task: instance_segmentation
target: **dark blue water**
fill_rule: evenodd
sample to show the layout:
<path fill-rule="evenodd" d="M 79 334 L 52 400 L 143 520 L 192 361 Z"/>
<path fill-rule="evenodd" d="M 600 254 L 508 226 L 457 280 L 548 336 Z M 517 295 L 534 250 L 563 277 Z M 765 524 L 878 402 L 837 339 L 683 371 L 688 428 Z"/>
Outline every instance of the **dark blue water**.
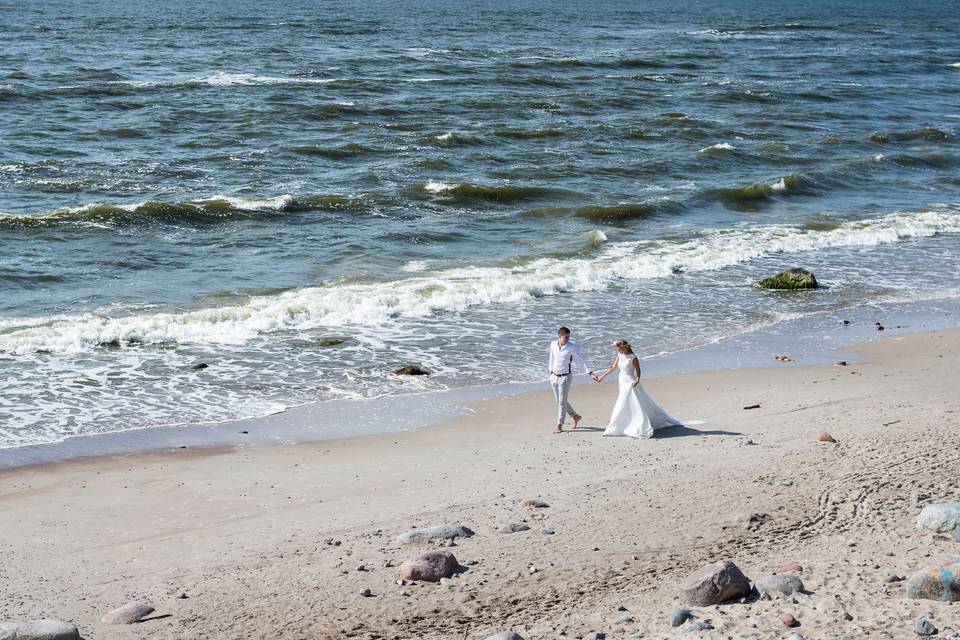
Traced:
<path fill-rule="evenodd" d="M 604 359 L 611 336 L 628 337 L 647 354 L 685 348 L 806 314 L 891 300 L 936 300 L 958 295 L 960 211 L 960 13 L 953 2 L 593 3 L 332 3 L 307 8 L 293 3 L 0 2 L 0 415 L 0 447 L 55 440 L 63 436 L 263 414 L 302 402 L 541 377 L 543 343 L 558 322 L 573 325 L 592 358 Z M 797 263 L 811 268 L 828 288 L 814 294 L 785 296 L 751 290 L 750 281 Z M 406 362 L 420 362 L 436 372 L 415 382 L 383 374 Z"/>

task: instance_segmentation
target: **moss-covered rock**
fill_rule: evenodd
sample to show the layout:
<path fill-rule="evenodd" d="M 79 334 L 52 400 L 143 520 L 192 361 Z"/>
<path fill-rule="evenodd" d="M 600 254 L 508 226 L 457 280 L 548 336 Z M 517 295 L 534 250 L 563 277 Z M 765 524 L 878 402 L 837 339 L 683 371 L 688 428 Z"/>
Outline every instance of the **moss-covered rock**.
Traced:
<path fill-rule="evenodd" d="M 797 290 L 817 289 L 819 286 L 815 276 L 811 272 L 798 268 L 792 268 L 773 276 L 759 280 L 754 283 L 755 287 L 764 289 Z"/>

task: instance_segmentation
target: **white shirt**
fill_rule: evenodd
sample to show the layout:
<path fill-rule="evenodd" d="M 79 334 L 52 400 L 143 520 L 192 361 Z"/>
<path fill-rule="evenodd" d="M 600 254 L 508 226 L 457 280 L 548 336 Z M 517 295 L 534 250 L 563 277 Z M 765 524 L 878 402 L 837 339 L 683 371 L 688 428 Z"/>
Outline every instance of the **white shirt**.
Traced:
<path fill-rule="evenodd" d="M 575 363 L 583 368 L 584 372 L 589 373 L 591 371 L 586 363 L 578 346 L 572 340 L 568 340 L 561 348 L 557 339 L 550 343 L 548 366 L 550 374 L 556 374 L 563 375 L 572 373 L 572 368 Z"/>

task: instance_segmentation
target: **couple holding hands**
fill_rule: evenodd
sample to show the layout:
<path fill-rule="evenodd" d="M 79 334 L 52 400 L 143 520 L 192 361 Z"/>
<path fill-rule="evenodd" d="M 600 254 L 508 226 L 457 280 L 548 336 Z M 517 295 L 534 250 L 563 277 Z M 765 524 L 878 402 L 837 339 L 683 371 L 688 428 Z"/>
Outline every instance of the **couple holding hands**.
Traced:
<path fill-rule="evenodd" d="M 555 433 L 562 433 L 567 414 L 572 417 L 575 430 L 582 418 L 571 405 L 568 398 L 575 366 L 582 368 L 595 382 L 600 383 L 615 369 L 619 369 L 619 393 L 604 436 L 624 436 L 638 438 L 651 438 L 654 434 L 654 430 L 671 426 L 680 426 L 681 422 L 670 416 L 650 398 L 640 383 L 640 372 L 639 361 L 627 340 L 619 340 L 614 343 L 618 353 L 609 368 L 597 376 L 587 365 L 578 346 L 571 339 L 571 331 L 566 327 L 560 327 L 557 332 L 558 338 L 550 344 L 548 369 L 552 388 L 557 402 L 558 415 Z"/>

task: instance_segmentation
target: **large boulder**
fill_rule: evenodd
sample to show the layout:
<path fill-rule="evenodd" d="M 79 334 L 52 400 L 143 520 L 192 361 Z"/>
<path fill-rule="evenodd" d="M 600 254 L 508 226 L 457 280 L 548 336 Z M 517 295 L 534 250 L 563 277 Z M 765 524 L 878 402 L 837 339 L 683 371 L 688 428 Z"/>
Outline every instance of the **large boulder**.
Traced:
<path fill-rule="evenodd" d="M 768 575 L 760 578 L 755 581 L 755 586 L 758 592 L 762 596 L 767 596 L 771 598 L 789 596 L 795 593 L 804 591 L 804 587 L 800 578 L 794 574 L 790 573 Z"/>
<path fill-rule="evenodd" d="M 950 533 L 960 529 L 960 502 L 948 502 L 944 503 L 931 504 L 922 509 L 917 519 L 917 527 L 934 531 L 940 533 Z"/>
<path fill-rule="evenodd" d="M 458 523 L 448 523 L 425 528 L 418 529 L 398 535 L 397 541 L 402 544 L 424 543 L 432 540 L 443 539 L 453 539 L 459 537 L 470 537 L 475 534 L 472 530 Z"/>
<path fill-rule="evenodd" d="M 679 586 L 681 599 L 688 604 L 694 606 L 708 606 L 721 603 L 735 598 L 745 596 L 750 593 L 751 588 L 749 580 L 732 561 L 727 560 L 708 564 L 681 582 Z"/>
<path fill-rule="evenodd" d="M 101 622 L 108 624 L 134 624 L 154 612 L 154 608 L 146 603 L 134 601 L 126 604 L 106 614 L 101 618 Z"/>
<path fill-rule="evenodd" d="M 0 640 L 80 640 L 79 631 L 75 625 L 57 620 L 47 619 L 41 619 L 25 622 L 0 624 Z"/>
<path fill-rule="evenodd" d="M 431 374 L 431 370 L 417 364 L 403 366 L 391 372 L 395 375 L 426 376 Z"/>
<path fill-rule="evenodd" d="M 944 601 L 951 602 L 960 601 L 960 559 L 926 568 L 915 574 L 906 584 L 906 595 L 911 598 Z"/>
<path fill-rule="evenodd" d="M 438 582 L 443 578 L 451 578 L 459 568 L 459 564 L 452 553 L 440 550 L 423 553 L 413 560 L 403 562 L 400 566 L 400 573 L 402 578 L 408 580 Z"/>
<path fill-rule="evenodd" d="M 798 268 L 792 268 L 773 276 L 759 280 L 754 283 L 754 287 L 765 289 L 794 290 L 816 289 L 820 287 L 815 277 L 811 272 Z"/>

